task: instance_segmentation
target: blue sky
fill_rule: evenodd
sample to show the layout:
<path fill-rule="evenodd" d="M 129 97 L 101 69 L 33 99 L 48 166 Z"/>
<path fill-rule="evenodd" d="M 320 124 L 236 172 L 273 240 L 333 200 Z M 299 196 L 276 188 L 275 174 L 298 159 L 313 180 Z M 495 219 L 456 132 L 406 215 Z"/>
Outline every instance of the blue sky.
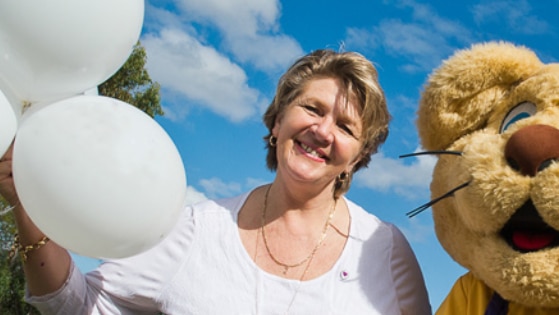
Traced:
<path fill-rule="evenodd" d="M 318 0 L 298 1 L 254 0 L 146 0 L 144 25 L 140 40 L 146 49 L 148 58 L 148 70 L 153 80 L 161 83 L 161 95 L 165 116 L 156 118 L 175 142 L 184 161 L 191 200 L 232 196 L 271 181 L 274 175 L 266 169 L 263 137 L 267 133 L 261 122 L 261 115 L 273 96 L 276 82 L 281 74 L 296 58 L 314 49 L 327 48 L 358 51 L 373 61 L 377 67 L 393 118 L 388 139 L 371 161 L 369 168 L 357 173 L 348 197 L 382 219 L 396 224 L 406 235 L 416 253 L 424 274 L 433 309 L 438 307 L 455 281 L 465 271 L 441 249 L 434 233 L 430 209 L 410 220 L 405 213 L 430 200 L 429 186 L 434 159 L 429 157 L 398 159 L 399 155 L 420 150 L 415 125 L 415 114 L 421 89 L 429 73 L 456 50 L 484 41 L 503 40 L 527 46 L 535 51 L 544 62 L 556 62 L 559 55 L 559 36 L 556 16 L 559 11 L 559 0 L 533 1 L 446 1 Z M 81 269 L 89 270 L 98 261 L 77 257 Z"/>

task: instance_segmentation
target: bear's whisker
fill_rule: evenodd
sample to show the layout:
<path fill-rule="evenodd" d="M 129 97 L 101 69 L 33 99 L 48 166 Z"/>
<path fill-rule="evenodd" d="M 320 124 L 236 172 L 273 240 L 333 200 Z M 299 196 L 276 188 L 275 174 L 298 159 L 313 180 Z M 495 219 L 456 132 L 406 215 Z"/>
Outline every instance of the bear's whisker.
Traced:
<path fill-rule="evenodd" d="M 451 196 L 457 191 L 469 185 L 469 181 L 464 183 L 454 188 L 443 195 L 430 201 L 427 203 L 406 213 L 406 215 L 410 218 L 411 218 L 427 209 L 439 201 L 443 199 Z"/>
<path fill-rule="evenodd" d="M 399 158 L 404 158 L 409 157 L 422 155 L 441 154 L 462 155 L 462 152 L 458 151 L 453 151 L 439 150 L 436 150 L 432 151 L 426 151 L 413 153 L 401 155 L 400 154 Z"/>

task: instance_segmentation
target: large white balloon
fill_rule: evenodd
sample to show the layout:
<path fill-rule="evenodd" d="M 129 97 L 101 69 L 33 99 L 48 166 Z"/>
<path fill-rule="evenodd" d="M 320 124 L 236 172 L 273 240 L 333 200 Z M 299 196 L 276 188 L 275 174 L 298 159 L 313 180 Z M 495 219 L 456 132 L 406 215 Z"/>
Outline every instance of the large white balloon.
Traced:
<path fill-rule="evenodd" d="M 23 103 L 48 102 L 72 96 L 91 88 L 106 80 L 119 69 L 129 56 L 140 35 L 144 14 L 144 0 L 82 0 L 78 1 L 58 0 L 19 0 L 17 1 L 0 1 L 0 87 L 5 93 L 8 89 Z"/>
<path fill-rule="evenodd" d="M 21 201 L 31 218 L 43 232 L 60 245 L 82 255 L 101 258 L 118 258 L 130 256 L 146 250 L 159 242 L 172 228 L 185 202 L 186 188 L 186 176 L 181 158 L 172 140 L 155 120 L 131 105 L 108 97 L 85 95 L 59 101 L 35 112 L 24 120 L 18 130 L 14 146 L 13 167 L 15 185 Z"/>
<path fill-rule="evenodd" d="M 16 114 L 13 110 L 8 100 L 0 90 L 0 157 L 2 157 L 12 142 L 13 138 L 16 133 L 18 123 Z"/>

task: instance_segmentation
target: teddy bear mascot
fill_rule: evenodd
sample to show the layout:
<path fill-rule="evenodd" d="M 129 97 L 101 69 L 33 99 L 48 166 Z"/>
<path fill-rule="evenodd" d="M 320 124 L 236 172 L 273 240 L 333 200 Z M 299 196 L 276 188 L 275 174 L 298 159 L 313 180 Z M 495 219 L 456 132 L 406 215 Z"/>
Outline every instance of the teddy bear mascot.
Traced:
<path fill-rule="evenodd" d="M 559 314 L 559 162 L 559 64 L 545 64 L 528 48 L 504 42 L 486 42 L 458 51 L 430 75 L 422 91 L 417 120 L 418 130 L 422 145 L 429 152 L 438 156 L 430 187 L 433 200 L 427 205 L 432 207 L 436 235 L 444 249 L 458 263 L 467 269 L 467 273 L 459 278 L 437 311 L 437 315 L 484 314 L 534 315 Z"/>

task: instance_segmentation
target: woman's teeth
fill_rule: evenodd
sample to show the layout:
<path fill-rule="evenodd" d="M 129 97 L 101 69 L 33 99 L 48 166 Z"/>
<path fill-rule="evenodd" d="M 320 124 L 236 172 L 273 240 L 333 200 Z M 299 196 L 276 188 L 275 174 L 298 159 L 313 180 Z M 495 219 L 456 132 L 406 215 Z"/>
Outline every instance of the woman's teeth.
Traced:
<path fill-rule="evenodd" d="M 319 153 L 318 152 L 314 150 L 310 147 L 302 143 L 300 144 L 304 151 L 315 157 L 321 157 Z"/>

